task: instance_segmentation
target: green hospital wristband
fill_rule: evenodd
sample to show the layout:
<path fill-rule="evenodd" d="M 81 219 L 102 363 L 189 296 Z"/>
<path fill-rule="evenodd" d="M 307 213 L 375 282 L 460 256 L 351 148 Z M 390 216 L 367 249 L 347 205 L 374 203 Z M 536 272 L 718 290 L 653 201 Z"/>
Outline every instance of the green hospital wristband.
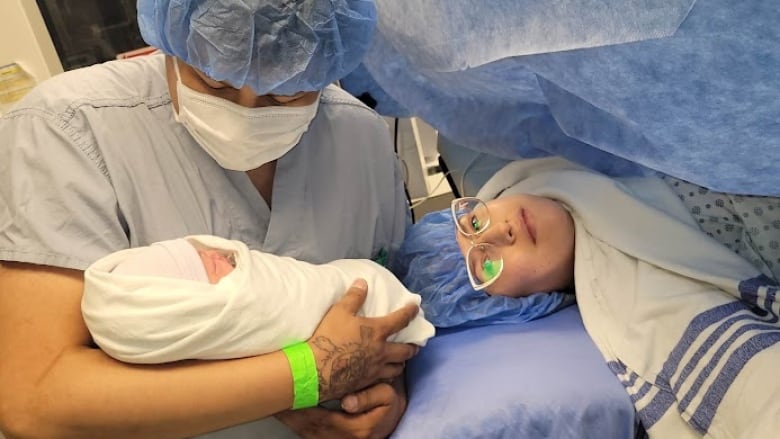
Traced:
<path fill-rule="evenodd" d="M 319 385 L 318 374 L 315 359 L 310 346 L 307 343 L 303 342 L 286 347 L 282 349 L 288 360 L 292 372 L 294 388 L 293 387 L 294 394 L 293 409 L 298 409 L 312 407 L 316 406 L 319 402 Z"/>

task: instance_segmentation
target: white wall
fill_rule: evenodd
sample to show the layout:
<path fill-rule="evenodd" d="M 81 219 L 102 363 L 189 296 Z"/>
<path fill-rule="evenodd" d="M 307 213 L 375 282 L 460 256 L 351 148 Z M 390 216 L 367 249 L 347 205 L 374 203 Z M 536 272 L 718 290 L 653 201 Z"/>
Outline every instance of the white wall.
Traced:
<path fill-rule="evenodd" d="M 39 82 L 63 71 L 63 69 L 50 38 L 44 22 L 40 14 L 35 0 L 0 0 L 0 66 L 15 62 L 19 64 Z"/>

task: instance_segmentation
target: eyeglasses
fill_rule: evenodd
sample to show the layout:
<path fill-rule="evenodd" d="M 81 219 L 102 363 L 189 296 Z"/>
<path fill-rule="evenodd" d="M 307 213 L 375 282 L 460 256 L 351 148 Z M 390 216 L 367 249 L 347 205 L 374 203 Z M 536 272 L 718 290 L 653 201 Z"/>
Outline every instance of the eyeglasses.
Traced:
<path fill-rule="evenodd" d="M 475 238 L 486 231 L 490 225 L 490 215 L 486 204 L 478 198 L 472 197 L 454 199 L 451 204 L 451 212 L 458 232 L 470 239 L 471 244 L 466 254 L 466 263 L 469 280 L 474 290 L 481 290 L 489 286 L 497 280 L 503 270 L 503 258 L 499 248 L 489 243 L 475 243 Z"/>

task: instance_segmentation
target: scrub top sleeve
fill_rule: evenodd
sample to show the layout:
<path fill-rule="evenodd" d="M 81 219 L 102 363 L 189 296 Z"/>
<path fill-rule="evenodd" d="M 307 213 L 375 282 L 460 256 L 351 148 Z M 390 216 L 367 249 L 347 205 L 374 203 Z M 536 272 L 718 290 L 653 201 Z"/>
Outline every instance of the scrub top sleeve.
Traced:
<path fill-rule="evenodd" d="M 64 117 L 36 110 L 19 110 L 0 117 L 0 157 L 4 157 L 0 164 L 0 260 L 22 262 L 83 270 L 94 261 L 109 253 L 129 246 L 113 188 L 98 149 L 87 129 L 78 129 L 68 124 Z"/>

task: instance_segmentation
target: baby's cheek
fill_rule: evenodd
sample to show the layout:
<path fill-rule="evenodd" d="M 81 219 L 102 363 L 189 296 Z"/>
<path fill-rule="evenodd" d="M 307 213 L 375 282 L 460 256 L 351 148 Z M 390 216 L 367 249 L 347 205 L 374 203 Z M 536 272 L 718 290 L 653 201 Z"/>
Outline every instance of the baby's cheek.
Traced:
<path fill-rule="evenodd" d="M 218 280 L 226 276 L 231 273 L 234 269 L 233 265 L 226 259 L 223 258 L 215 261 L 215 269 Z"/>

